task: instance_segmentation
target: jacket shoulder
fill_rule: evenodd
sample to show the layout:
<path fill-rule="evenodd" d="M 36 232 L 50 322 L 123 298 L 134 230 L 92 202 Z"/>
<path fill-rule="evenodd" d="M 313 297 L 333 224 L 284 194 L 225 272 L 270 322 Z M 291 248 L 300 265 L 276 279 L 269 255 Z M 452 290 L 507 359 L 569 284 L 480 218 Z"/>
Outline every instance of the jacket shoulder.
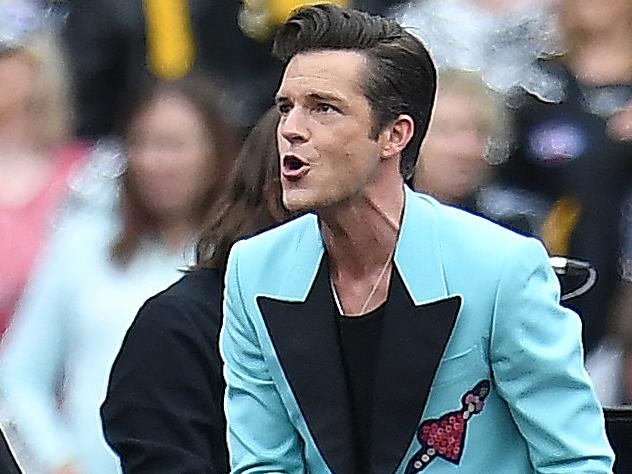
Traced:
<path fill-rule="evenodd" d="M 260 260 L 264 257 L 279 251 L 291 248 L 292 244 L 296 245 L 305 233 L 311 230 L 318 229 L 317 217 L 313 214 L 309 213 L 294 219 L 281 225 L 251 237 L 238 241 L 231 250 L 231 254 L 239 252 L 240 256 L 250 256 L 255 257 L 255 260 Z"/>
<path fill-rule="evenodd" d="M 221 303 L 223 283 L 221 272 L 215 269 L 200 269 L 186 274 L 179 280 L 166 289 L 149 298 L 140 309 L 134 323 L 137 325 L 157 327 L 167 330 L 176 328 L 181 329 L 185 327 L 204 328 L 204 332 L 208 332 L 208 327 L 218 327 L 221 317 Z"/>
<path fill-rule="evenodd" d="M 444 254 L 451 254 L 458 257 L 461 262 L 469 261 L 481 264 L 502 264 L 535 239 L 520 234 L 482 217 L 457 208 L 442 204 L 427 196 L 417 194 L 417 197 L 433 207 L 436 218 L 439 242 Z"/>

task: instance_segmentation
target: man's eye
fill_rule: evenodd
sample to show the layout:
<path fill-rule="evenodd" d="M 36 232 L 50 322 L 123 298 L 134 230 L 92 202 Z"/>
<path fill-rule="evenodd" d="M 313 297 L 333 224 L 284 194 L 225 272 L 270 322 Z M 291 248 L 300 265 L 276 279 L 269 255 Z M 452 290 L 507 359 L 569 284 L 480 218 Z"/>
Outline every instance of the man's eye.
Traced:
<path fill-rule="evenodd" d="M 326 103 L 318 103 L 315 108 L 316 112 L 323 113 L 327 113 L 336 112 L 339 110 L 338 109 L 330 104 Z"/>
<path fill-rule="evenodd" d="M 290 112 L 291 108 L 291 105 L 286 103 L 281 103 L 276 105 L 279 113 L 283 115 L 285 115 Z"/>

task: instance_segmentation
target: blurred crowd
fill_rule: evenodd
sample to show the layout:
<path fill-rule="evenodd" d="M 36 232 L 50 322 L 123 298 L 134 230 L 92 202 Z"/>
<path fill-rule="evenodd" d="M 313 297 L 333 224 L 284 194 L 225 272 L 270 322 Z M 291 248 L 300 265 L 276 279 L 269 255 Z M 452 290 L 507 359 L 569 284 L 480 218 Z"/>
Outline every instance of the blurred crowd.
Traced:
<path fill-rule="evenodd" d="M 270 56 L 271 34 L 294 7 L 307 2 L 296 0 L 81 0 L 0 0 L 0 415 L 28 472 L 57 473 L 117 473 L 117 460 L 104 442 L 99 415 L 111 365 L 129 326 L 144 300 L 176 281 L 195 260 L 199 232 L 219 214 L 228 176 L 246 135 L 272 104 L 282 67 Z M 439 69 L 439 91 L 433 119 L 410 187 L 543 241 L 550 253 L 586 262 L 597 270 L 597 282 L 587 293 L 566 301 L 582 318 L 586 364 L 604 406 L 632 403 L 632 0 L 340 0 L 333 2 L 400 19 L 426 42 Z M 588 275 L 581 271 L 560 278 L 564 294 L 580 287 Z"/>

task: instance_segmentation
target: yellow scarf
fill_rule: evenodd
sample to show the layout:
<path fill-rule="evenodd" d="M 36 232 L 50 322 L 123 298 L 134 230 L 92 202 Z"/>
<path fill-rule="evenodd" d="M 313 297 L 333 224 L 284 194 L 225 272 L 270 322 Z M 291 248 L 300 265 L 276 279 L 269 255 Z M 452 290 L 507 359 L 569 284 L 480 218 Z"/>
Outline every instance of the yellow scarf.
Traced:
<path fill-rule="evenodd" d="M 180 78 L 187 74 L 193 66 L 195 59 L 194 43 L 188 4 L 188 0 L 143 0 L 146 24 L 147 58 L 149 68 L 153 75 L 164 80 L 172 80 Z"/>
<path fill-rule="evenodd" d="M 554 204 L 544 222 L 540 231 L 540 235 L 544 243 L 550 254 L 564 256 L 569 254 L 572 235 L 580 218 L 581 210 L 581 206 L 577 200 L 570 197 L 563 197 Z"/>

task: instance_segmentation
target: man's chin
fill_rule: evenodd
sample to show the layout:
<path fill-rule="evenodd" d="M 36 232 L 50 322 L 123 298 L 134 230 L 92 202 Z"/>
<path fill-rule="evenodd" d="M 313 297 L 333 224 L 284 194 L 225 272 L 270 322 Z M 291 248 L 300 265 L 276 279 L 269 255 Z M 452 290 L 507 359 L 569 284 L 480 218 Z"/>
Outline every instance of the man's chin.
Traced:
<path fill-rule="evenodd" d="M 289 211 L 293 213 L 301 212 L 310 211 L 314 210 L 314 204 L 313 200 L 304 195 L 298 195 L 304 193 L 288 192 L 283 192 L 283 203 L 285 208 Z"/>

